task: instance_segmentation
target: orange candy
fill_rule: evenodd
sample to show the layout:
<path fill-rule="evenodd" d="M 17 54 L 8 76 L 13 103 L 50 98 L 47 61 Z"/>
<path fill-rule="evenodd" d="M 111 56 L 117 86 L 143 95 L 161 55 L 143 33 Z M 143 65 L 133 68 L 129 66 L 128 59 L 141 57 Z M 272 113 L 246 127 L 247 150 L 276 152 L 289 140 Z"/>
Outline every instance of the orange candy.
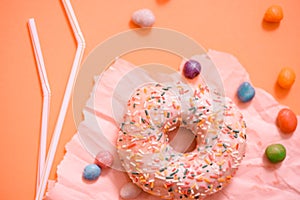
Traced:
<path fill-rule="evenodd" d="M 297 127 L 297 118 L 294 112 L 291 110 L 287 108 L 284 108 L 280 110 L 277 116 L 277 125 L 282 132 L 285 133 L 291 133 L 295 131 Z"/>
<path fill-rule="evenodd" d="M 280 22 L 283 18 L 283 11 L 281 7 L 282 6 L 277 5 L 273 5 L 269 7 L 265 13 L 264 18 L 265 21 L 268 22 L 272 22 L 276 23 Z"/>
<path fill-rule="evenodd" d="M 281 87 L 285 89 L 289 89 L 293 84 L 295 82 L 296 76 L 295 71 L 294 73 L 293 69 L 289 68 L 285 67 L 287 68 L 283 68 L 280 72 L 278 76 L 277 82 L 279 85 Z"/>

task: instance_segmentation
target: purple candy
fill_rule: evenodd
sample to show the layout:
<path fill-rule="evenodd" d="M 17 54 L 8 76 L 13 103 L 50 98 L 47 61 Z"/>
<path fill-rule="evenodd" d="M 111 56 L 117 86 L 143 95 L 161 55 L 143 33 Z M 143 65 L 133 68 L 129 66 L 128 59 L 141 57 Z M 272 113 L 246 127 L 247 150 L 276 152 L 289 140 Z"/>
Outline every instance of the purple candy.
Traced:
<path fill-rule="evenodd" d="M 189 79 L 192 79 L 199 75 L 201 71 L 201 66 L 199 62 L 195 60 L 190 60 L 188 61 L 184 64 L 183 71 L 184 76 Z"/>

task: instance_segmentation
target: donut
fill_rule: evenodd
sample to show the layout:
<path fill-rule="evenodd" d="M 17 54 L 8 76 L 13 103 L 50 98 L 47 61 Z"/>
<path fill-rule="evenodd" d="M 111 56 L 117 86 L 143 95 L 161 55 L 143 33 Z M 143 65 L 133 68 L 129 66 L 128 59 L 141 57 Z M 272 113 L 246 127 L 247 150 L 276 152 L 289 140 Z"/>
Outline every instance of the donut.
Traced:
<path fill-rule="evenodd" d="M 175 84 L 166 85 L 151 83 L 141 86 L 134 91 L 127 103 L 127 110 L 124 116 L 124 121 L 121 125 L 117 140 L 117 147 L 119 156 L 124 169 L 128 174 L 133 183 L 134 183 L 146 192 L 164 199 L 201 199 L 222 189 L 229 183 L 236 172 L 245 154 L 246 136 L 246 125 L 242 115 L 230 99 L 226 98 L 222 101 L 221 97 L 212 99 L 208 87 L 201 84 L 194 88 L 192 88 L 186 84 L 179 82 Z M 195 136 L 196 143 L 196 148 L 189 152 L 177 152 L 170 144 L 168 133 L 178 130 L 179 126 L 185 128 L 191 131 Z"/>

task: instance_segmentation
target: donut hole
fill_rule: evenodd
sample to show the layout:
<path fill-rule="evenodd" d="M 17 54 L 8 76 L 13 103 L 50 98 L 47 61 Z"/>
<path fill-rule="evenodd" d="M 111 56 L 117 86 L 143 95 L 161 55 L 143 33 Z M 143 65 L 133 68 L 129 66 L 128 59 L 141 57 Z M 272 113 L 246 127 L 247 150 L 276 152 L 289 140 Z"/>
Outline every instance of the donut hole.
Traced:
<path fill-rule="evenodd" d="M 167 133 L 169 140 L 169 145 L 176 151 L 182 153 L 186 153 L 194 151 L 196 147 L 197 143 L 195 135 L 192 132 L 192 131 L 186 128 L 182 127 L 177 127 L 176 129 Z"/>

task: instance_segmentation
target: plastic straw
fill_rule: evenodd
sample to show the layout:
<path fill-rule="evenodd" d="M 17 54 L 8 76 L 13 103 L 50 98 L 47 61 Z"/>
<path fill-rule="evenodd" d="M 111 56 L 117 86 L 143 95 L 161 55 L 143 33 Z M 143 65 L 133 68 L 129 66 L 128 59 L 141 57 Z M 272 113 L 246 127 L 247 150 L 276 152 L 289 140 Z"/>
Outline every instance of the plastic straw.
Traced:
<path fill-rule="evenodd" d="M 77 20 L 71 4 L 69 0 L 62 0 L 64 7 L 71 25 L 77 42 L 77 48 L 76 52 L 71 71 L 67 85 L 64 96 L 60 111 L 52 138 L 47 157 L 44 170 L 43 170 L 41 182 L 35 199 L 38 200 L 42 200 L 50 173 L 55 155 L 60 137 L 67 110 L 70 100 L 71 95 L 79 66 L 81 62 L 85 47 L 85 42 L 82 34 Z"/>
<path fill-rule="evenodd" d="M 49 85 L 43 58 L 38 35 L 36 27 L 35 20 L 31 18 L 28 23 L 30 32 L 31 40 L 32 44 L 34 48 L 35 58 L 38 68 L 39 76 L 41 84 L 43 95 L 42 119 L 41 124 L 40 140 L 39 153 L 38 169 L 36 183 L 37 189 L 38 187 L 41 179 L 42 173 L 42 171 L 44 167 L 46 155 L 46 148 L 47 140 L 48 126 L 49 116 L 51 91 Z"/>

